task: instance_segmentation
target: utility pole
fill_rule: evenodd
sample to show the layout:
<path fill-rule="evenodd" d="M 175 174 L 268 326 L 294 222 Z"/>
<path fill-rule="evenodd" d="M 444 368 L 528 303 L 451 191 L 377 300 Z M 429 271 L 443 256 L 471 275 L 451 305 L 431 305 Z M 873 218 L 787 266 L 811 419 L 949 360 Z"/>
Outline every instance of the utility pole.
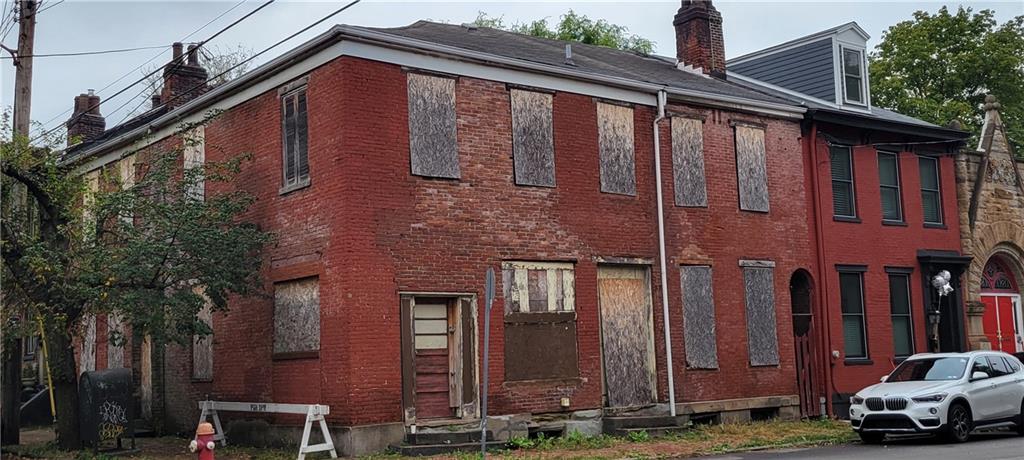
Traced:
<path fill-rule="evenodd" d="M 14 132 L 29 137 L 31 108 L 33 50 L 34 46 L 34 36 L 38 4 L 37 0 L 19 0 L 19 15 L 18 20 L 19 28 L 17 56 L 13 59 L 16 67 L 14 109 Z"/>
<path fill-rule="evenodd" d="M 30 134 L 32 67 L 36 15 L 39 4 L 37 0 L 18 0 L 18 23 L 19 27 L 18 46 L 12 60 L 16 68 L 13 123 L 15 136 L 23 136 L 26 141 Z M 0 405 L 0 444 L 8 445 L 20 443 L 20 407 L 22 351 L 22 338 L 19 333 L 15 337 L 6 338 L 2 355 L 2 379 Z M 12 321 L 25 322 L 24 314 L 11 316 Z M 20 329 L 20 324 L 12 325 Z"/>

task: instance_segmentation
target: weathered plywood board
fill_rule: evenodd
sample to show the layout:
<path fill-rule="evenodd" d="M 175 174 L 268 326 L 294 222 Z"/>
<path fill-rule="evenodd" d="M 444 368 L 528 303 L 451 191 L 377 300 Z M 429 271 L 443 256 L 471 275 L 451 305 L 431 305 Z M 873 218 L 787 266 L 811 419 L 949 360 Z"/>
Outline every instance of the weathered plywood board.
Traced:
<path fill-rule="evenodd" d="M 703 121 L 694 118 L 673 117 L 671 121 L 672 137 L 672 155 L 675 204 L 679 206 L 707 206 L 703 144 Z"/>
<path fill-rule="evenodd" d="M 455 90 L 455 79 L 412 73 L 407 76 L 408 88 L 408 108 L 409 138 L 412 174 L 431 177 L 460 178 L 460 170 L 456 135 Z"/>
<path fill-rule="evenodd" d="M 779 364 L 778 344 L 776 326 L 773 268 L 751 267 L 743 267 L 746 305 L 747 327 L 749 360 L 752 366 L 767 366 Z"/>
<path fill-rule="evenodd" d="M 89 314 L 84 317 L 83 322 L 84 329 L 85 329 L 81 347 L 79 365 L 79 372 L 93 371 L 96 370 L 96 342 L 97 324 L 95 315 Z"/>
<path fill-rule="evenodd" d="M 740 208 L 743 210 L 769 212 L 769 196 L 767 182 L 765 140 L 765 134 L 763 129 L 744 125 L 735 125 L 735 144 Z"/>
<path fill-rule="evenodd" d="M 213 332 L 207 335 L 193 335 L 193 367 L 192 378 L 198 380 L 209 380 L 213 378 Z M 208 301 L 197 314 L 197 320 L 201 321 L 212 329 L 212 314 L 211 305 Z"/>
<path fill-rule="evenodd" d="M 111 369 L 124 367 L 124 331 L 122 318 L 119 314 L 113 313 L 109 313 L 107 321 L 108 326 L 107 357 L 107 368 Z"/>
<path fill-rule="evenodd" d="M 314 351 L 318 351 L 320 347 L 320 312 L 318 278 L 313 277 L 298 280 L 276 283 L 274 287 L 274 353 L 284 353 Z"/>
<path fill-rule="evenodd" d="M 517 312 L 573 311 L 575 299 L 573 265 L 568 263 L 512 262 L 505 262 L 503 266 L 503 290 L 506 315 Z"/>
<path fill-rule="evenodd" d="M 609 407 L 632 407 L 650 404 L 653 400 L 654 389 L 653 374 L 653 332 L 651 328 L 651 306 L 645 270 L 634 269 L 620 277 L 615 277 L 620 268 L 603 269 L 599 270 L 599 290 L 601 317 L 601 327 L 605 388 Z"/>
<path fill-rule="evenodd" d="M 552 110 L 553 94 L 515 89 L 510 90 L 515 183 L 519 185 L 555 186 L 555 175 Z"/>
<path fill-rule="evenodd" d="M 636 195 L 633 108 L 598 102 L 597 107 L 597 114 L 599 145 L 601 192 L 631 195 Z"/>
<path fill-rule="evenodd" d="M 683 266 L 680 270 L 684 319 L 684 337 L 686 362 L 688 367 L 700 369 L 718 369 L 716 334 L 716 328 L 715 309 L 712 288 L 712 268 L 708 266 Z"/>

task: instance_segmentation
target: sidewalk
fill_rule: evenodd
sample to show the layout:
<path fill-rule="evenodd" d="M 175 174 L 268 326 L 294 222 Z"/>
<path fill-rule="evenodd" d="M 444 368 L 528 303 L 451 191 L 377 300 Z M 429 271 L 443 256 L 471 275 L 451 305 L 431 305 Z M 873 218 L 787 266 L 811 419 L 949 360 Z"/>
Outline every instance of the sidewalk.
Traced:
<path fill-rule="evenodd" d="M 642 434 L 624 438 L 605 436 L 586 437 L 577 434 L 562 438 L 515 439 L 510 442 L 508 450 L 488 455 L 494 458 L 522 459 L 644 459 L 688 457 L 773 448 L 839 444 L 851 441 L 854 437 L 847 423 L 834 421 L 773 422 L 702 426 L 669 437 L 652 439 Z M 52 445 L 53 433 L 49 428 L 22 431 L 23 445 L 5 450 L 4 458 L 18 459 L 39 458 L 66 460 L 91 458 L 91 453 L 58 452 Z M 197 458 L 187 448 L 188 440 L 171 437 L 141 438 L 137 440 L 138 452 L 118 458 L 145 460 L 153 459 L 184 460 Z M 294 459 L 298 449 L 263 449 L 230 446 L 216 450 L 217 460 L 253 460 Z M 465 460 L 479 457 L 477 453 L 465 453 L 431 458 Z M 393 454 L 377 454 L 365 459 L 397 459 L 403 457 Z M 329 458 L 324 454 L 313 454 L 310 459 Z"/>

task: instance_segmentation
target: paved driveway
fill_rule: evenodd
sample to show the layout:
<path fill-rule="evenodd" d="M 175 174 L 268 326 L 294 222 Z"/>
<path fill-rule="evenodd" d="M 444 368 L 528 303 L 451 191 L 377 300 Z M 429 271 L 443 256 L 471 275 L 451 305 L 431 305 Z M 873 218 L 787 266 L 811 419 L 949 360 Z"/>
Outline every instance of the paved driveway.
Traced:
<path fill-rule="evenodd" d="M 912 460 L 944 460 L 948 459 L 979 460 L 1024 460 L 1024 438 L 1004 432 L 973 435 L 969 442 L 962 444 L 947 444 L 930 437 L 906 438 L 887 442 L 881 445 L 865 445 L 857 443 L 830 447 L 765 451 L 707 457 L 716 460 L 801 460 L 822 459 L 845 460 L 878 460 L 889 459 Z"/>

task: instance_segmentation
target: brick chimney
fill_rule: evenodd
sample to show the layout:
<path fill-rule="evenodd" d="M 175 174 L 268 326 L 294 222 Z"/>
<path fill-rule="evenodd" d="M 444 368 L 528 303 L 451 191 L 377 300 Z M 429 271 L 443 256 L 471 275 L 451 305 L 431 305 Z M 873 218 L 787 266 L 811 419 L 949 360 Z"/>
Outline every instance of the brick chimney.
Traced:
<path fill-rule="evenodd" d="M 673 23 L 676 33 L 677 61 L 682 64 L 702 69 L 703 73 L 725 79 L 725 56 L 721 14 L 712 4 L 711 0 L 683 0 L 682 5 L 675 16 Z"/>
<path fill-rule="evenodd" d="M 79 142 L 86 142 L 96 138 L 102 134 L 105 130 L 105 119 L 100 113 L 100 97 L 94 94 L 94 90 L 89 89 L 87 93 L 80 94 L 74 98 L 74 107 L 72 116 L 66 123 L 68 131 L 67 136 L 69 146 Z"/>
<path fill-rule="evenodd" d="M 172 109 L 185 104 L 203 94 L 209 89 L 206 83 L 208 76 L 206 70 L 199 65 L 198 58 L 199 50 L 196 45 L 189 45 L 187 55 L 183 57 L 183 43 L 174 43 L 172 47 L 173 51 L 173 60 L 165 66 L 163 74 L 164 81 L 160 97 L 160 103 Z"/>

